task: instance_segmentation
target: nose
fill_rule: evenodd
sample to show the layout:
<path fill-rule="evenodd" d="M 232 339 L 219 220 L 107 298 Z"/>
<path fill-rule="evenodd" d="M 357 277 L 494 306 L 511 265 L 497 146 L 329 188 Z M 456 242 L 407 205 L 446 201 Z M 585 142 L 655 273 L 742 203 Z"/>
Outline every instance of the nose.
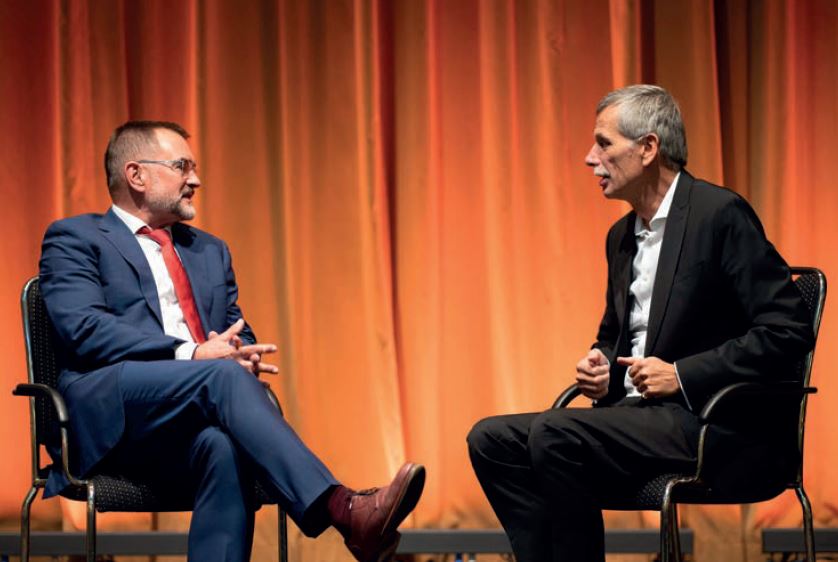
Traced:
<path fill-rule="evenodd" d="M 190 170 L 186 183 L 193 188 L 197 188 L 201 186 L 201 180 L 194 169 Z"/>
<path fill-rule="evenodd" d="M 598 144 L 594 143 L 585 158 L 585 164 L 590 167 L 595 167 L 599 165 L 600 161 L 598 155 Z"/>

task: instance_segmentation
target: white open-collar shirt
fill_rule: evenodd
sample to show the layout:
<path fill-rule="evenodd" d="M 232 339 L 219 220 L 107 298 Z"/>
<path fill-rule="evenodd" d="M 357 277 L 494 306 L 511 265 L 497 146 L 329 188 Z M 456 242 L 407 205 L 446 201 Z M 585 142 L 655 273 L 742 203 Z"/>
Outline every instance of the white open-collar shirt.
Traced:
<path fill-rule="evenodd" d="M 644 225 L 640 215 L 636 216 L 634 230 L 637 246 L 637 251 L 632 264 L 632 281 L 629 290 L 633 302 L 629 316 L 629 331 L 631 339 L 631 356 L 640 358 L 644 357 L 650 309 L 660 252 L 668 215 L 680 175 L 679 171 L 668 189 L 655 214 L 649 222 L 648 228 Z M 639 392 L 632 382 L 627 369 L 624 379 L 624 385 L 628 396 L 640 396 Z"/>

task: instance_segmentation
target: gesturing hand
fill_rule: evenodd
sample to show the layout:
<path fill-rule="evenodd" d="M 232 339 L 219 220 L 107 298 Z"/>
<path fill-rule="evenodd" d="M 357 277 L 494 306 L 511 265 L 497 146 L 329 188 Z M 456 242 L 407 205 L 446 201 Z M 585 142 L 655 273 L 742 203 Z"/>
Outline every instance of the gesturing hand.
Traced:
<path fill-rule="evenodd" d="M 277 347 L 273 344 L 252 344 L 244 345 L 239 335 L 244 326 L 244 319 L 239 319 L 225 331 L 220 334 L 214 331 L 209 332 L 207 341 L 197 346 L 192 358 L 197 360 L 206 359 L 217 359 L 224 358 L 236 360 L 242 366 L 257 375 L 262 372 L 274 374 L 280 372 L 276 365 L 262 362 L 262 354 L 277 352 Z"/>
<path fill-rule="evenodd" d="M 607 395 L 610 378 L 610 366 L 607 359 L 601 350 L 594 348 L 589 351 L 587 355 L 578 362 L 576 368 L 577 373 L 576 378 L 577 384 L 583 395 L 592 399 L 601 399 Z"/>
<path fill-rule="evenodd" d="M 659 398 L 675 394 L 680 388 L 674 365 L 655 357 L 617 357 L 617 363 L 628 367 L 628 374 L 633 384 L 644 398 Z"/>

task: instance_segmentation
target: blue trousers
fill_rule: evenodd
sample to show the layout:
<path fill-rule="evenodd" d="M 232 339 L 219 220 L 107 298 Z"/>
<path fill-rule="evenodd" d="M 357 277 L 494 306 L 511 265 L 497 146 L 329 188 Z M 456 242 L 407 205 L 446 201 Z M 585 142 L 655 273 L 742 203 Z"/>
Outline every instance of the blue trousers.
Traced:
<path fill-rule="evenodd" d="M 269 400 L 260 380 L 231 360 L 177 361 L 126 362 L 116 374 L 123 404 L 125 426 L 121 440 L 99 465 L 125 473 L 140 471 L 176 485 L 190 486 L 196 491 L 189 537 L 189 561 L 244 561 L 249 559 L 253 533 L 254 511 L 252 496 L 255 478 L 268 487 L 288 514 L 308 536 L 317 536 L 327 525 L 323 518 L 311 517 L 310 509 L 321 496 L 338 483 L 322 463 L 304 444 Z"/>

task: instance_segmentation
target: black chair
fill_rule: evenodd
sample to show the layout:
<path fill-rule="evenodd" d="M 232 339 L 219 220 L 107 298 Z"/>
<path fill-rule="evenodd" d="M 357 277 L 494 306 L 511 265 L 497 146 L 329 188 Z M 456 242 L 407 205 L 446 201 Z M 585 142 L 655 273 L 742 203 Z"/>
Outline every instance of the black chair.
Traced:
<path fill-rule="evenodd" d="M 814 354 L 814 349 L 797 364 L 798 371 L 789 379 L 802 382 L 736 383 L 719 390 L 707 403 L 700 414 L 701 427 L 698 448 L 697 468 L 695 474 L 664 474 L 643 483 L 624 497 L 611 499 L 600 507 L 610 510 L 655 510 L 661 512 L 660 531 L 661 558 L 665 562 L 680 561 L 682 557 L 678 527 L 677 504 L 733 504 L 754 503 L 771 499 L 788 489 L 794 489 L 802 507 L 807 562 L 815 562 L 814 537 L 811 505 L 803 486 L 803 460 L 804 428 L 808 395 L 818 391 L 809 385 Z M 762 477 L 761 467 L 748 467 L 749 472 L 736 472 L 732 478 L 728 474 L 729 455 L 736 451 L 717 448 L 719 432 L 730 420 L 732 412 L 740 412 L 744 407 L 755 414 L 748 423 L 752 429 L 759 424 L 766 424 L 777 438 L 772 446 L 773 458 L 781 460 L 785 458 L 799 459 L 791 470 L 786 470 L 787 478 L 780 477 L 771 481 Z M 797 267 L 791 269 L 792 276 L 809 310 L 816 339 L 820 325 L 826 294 L 826 279 L 820 269 Z M 565 407 L 581 393 L 575 384 L 562 393 L 554 403 L 554 407 Z M 752 406 L 759 402 L 759 409 Z"/>
<path fill-rule="evenodd" d="M 191 511 L 193 499 L 191 494 L 184 490 L 173 490 L 160 482 L 130 480 L 125 477 L 97 474 L 83 480 L 71 474 L 68 461 L 68 411 L 60 394 L 55 390 L 59 374 L 53 344 L 53 328 L 47 314 L 40 290 L 38 277 L 32 277 L 24 286 L 21 300 L 29 384 L 18 384 L 12 394 L 30 397 L 32 485 L 23 502 L 21 513 L 21 562 L 28 562 L 30 553 L 30 507 L 39 490 L 45 487 L 50 470 L 63 470 L 71 484 L 61 495 L 67 498 L 87 502 L 85 547 L 88 562 L 94 562 L 96 555 L 96 512 L 118 511 L 129 512 L 158 512 Z M 287 562 L 287 521 L 285 511 L 278 507 L 279 560 Z M 60 443 L 60 461 L 48 466 L 42 466 L 41 448 L 49 443 Z M 258 506 L 276 503 L 257 481 L 254 498 Z M 282 411 L 275 396 L 268 388 L 269 397 L 276 407 Z"/>

